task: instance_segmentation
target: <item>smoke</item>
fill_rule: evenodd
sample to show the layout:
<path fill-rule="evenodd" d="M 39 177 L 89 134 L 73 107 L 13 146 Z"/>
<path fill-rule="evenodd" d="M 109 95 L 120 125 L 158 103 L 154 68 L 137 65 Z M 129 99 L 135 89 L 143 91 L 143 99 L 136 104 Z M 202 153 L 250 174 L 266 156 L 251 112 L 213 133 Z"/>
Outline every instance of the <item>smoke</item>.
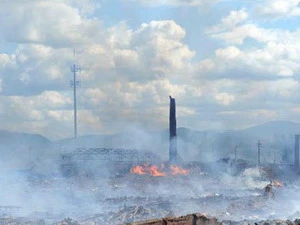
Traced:
<path fill-rule="evenodd" d="M 225 148 L 234 146 L 235 141 L 223 139 L 218 143 L 215 134 L 200 134 L 200 141 L 194 131 L 190 132 L 179 129 L 178 146 L 178 153 L 182 160 L 180 166 L 189 170 L 189 175 L 157 177 L 146 175 L 130 174 L 130 168 L 140 161 L 125 164 L 117 153 L 105 161 L 97 153 L 89 150 L 100 146 L 118 149 L 134 149 L 140 153 L 147 151 L 154 153 L 160 158 L 159 164 L 168 160 L 169 137 L 167 132 L 147 132 L 140 127 L 132 126 L 120 134 L 107 136 L 86 136 L 77 140 L 62 140 L 57 142 L 25 141 L 18 143 L 11 141 L 1 146 L 3 154 L 1 162 L 3 166 L 0 170 L 0 184 L 2 188 L 0 195 L 0 206 L 15 206 L 20 208 L 6 212 L 13 216 L 24 216 L 43 219 L 49 222 L 56 222 L 68 217 L 83 221 L 88 220 L 109 220 L 108 224 L 114 224 L 114 219 L 118 213 L 125 212 L 132 207 L 143 207 L 154 212 L 137 218 L 143 219 L 200 212 L 207 213 L 220 219 L 229 219 L 238 220 L 258 218 L 287 218 L 300 209 L 297 203 L 300 199 L 299 191 L 300 183 L 294 181 L 296 176 L 288 166 L 269 165 L 265 168 L 259 168 L 245 160 L 241 159 L 241 151 L 236 163 L 233 156 L 232 148 Z M 265 196 L 264 189 L 270 182 L 276 179 L 283 183 L 283 187 L 273 187 L 274 198 Z M 66 162 L 71 164 L 70 170 L 64 170 Z M 62 157 L 68 155 L 72 156 L 70 162 Z"/>

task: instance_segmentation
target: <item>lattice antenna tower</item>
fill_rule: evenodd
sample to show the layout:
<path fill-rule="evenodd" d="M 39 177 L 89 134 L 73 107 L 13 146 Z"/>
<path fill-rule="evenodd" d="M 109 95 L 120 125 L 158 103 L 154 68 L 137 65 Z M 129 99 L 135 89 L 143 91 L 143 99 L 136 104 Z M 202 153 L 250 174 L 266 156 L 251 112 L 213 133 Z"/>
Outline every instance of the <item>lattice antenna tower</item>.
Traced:
<path fill-rule="evenodd" d="M 72 67 L 71 66 L 71 71 L 73 74 L 73 80 L 70 81 L 70 85 L 73 89 L 73 96 L 74 114 L 74 139 L 78 138 L 77 137 L 77 103 L 77 97 L 76 92 L 77 86 L 81 85 L 80 84 L 80 81 L 77 81 L 77 73 L 79 73 L 81 72 L 81 68 L 77 65 L 76 64 L 76 52 L 74 48 L 73 53 L 74 59 L 74 63 Z"/>

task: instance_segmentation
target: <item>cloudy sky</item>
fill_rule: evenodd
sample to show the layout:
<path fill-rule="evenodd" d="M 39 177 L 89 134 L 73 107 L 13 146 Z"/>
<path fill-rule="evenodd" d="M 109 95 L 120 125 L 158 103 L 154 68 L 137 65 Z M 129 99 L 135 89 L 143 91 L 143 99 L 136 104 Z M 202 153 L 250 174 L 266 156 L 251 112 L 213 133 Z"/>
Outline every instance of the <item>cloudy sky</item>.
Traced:
<path fill-rule="evenodd" d="M 52 139 L 71 137 L 73 133 L 73 104 L 70 67 L 76 62 L 82 69 L 78 77 L 81 82 L 78 92 L 78 135 L 115 133 L 134 127 L 150 131 L 168 128 L 168 114 L 169 94 L 177 99 L 177 125 L 197 129 L 239 129 L 273 120 L 288 120 L 300 122 L 300 0 L 116 0 L 0 0 L 0 109 L 1 129 L 34 133 L 38 133 Z M 73 49 L 77 50 L 74 58 Z"/>

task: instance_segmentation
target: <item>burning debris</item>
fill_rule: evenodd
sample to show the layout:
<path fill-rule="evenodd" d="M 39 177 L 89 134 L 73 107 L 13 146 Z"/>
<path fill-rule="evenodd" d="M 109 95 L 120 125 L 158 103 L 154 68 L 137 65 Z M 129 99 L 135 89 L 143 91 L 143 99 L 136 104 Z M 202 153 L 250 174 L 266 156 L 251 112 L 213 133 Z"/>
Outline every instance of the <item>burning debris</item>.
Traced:
<path fill-rule="evenodd" d="M 264 196 L 268 197 L 269 198 L 271 197 L 272 198 L 276 197 L 275 196 L 273 189 L 275 188 L 282 187 L 284 186 L 277 180 L 275 180 L 271 181 L 266 187 L 265 185 L 264 192 Z"/>
<path fill-rule="evenodd" d="M 149 165 L 145 164 L 143 165 L 137 165 L 130 169 L 130 173 L 133 174 L 145 175 L 146 174 L 156 177 L 160 177 L 170 175 L 176 176 L 177 175 L 187 175 L 189 174 L 189 170 L 187 169 L 185 169 L 175 165 L 171 165 L 168 167 L 163 164 L 159 165 L 161 166 L 155 165 Z"/>
<path fill-rule="evenodd" d="M 163 218 L 153 221 L 169 221 L 161 224 L 190 224 L 186 221 L 186 217 L 174 217 L 195 212 L 204 212 L 221 220 L 232 221 L 266 219 L 275 219 L 277 215 L 282 216 L 281 212 L 290 210 L 290 204 L 283 204 L 286 197 L 292 195 L 292 185 L 287 185 L 284 190 L 278 187 L 283 186 L 278 180 L 272 180 L 272 187 L 271 191 L 276 194 L 275 198 L 265 198 L 263 191 L 267 181 L 250 179 L 252 184 L 246 182 L 240 183 L 239 179 L 241 175 L 237 176 L 233 176 L 229 179 L 219 173 L 217 174 L 207 173 L 201 176 L 193 171 L 193 166 L 186 169 L 173 165 L 167 166 L 163 164 L 159 166 L 150 164 L 136 166 L 131 168 L 130 172 L 120 177 L 113 177 L 105 179 L 95 180 L 94 183 L 83 180 L 81 185 L 76 186 L 75 178 L 70 178 L 69 182 L 73 184 L 72 189 L 66 189 L 80 197 L 74 204 L 82 208 L 64 214 L 57 217 L 48 224 L 45 216 L 37 219 L 45 218 L 45 224 L 74 225 L 100 224 L 104 225 L 133 223 L 150 219 Z M 243 175 L 248 177 L 256 176 L 257 168 L 249 168 Z M 59 188 L 59 180 L 52 180 L 53 185 L 48 187 L 50 191 L 54 187 Z M 74 220 L 66 219 L 61 222 L 62 218 L 67 218 L 69 215 Z M 137 170 L 142 175 L 133 176 Z M 177 174 L 178 170 L 182 176 L 175 176 L 173 173 Z M 198 222 L 198 217 L 196 217 L 197 224 L 203 224 Z M 165 174 L 162 176 L 154 177 L 157 175 Z M 209 219 L 205 224 L 210 224 Z M 188 216 L 190 222 L 192 217 Z M 18 224 L 27 224 L 25 223 L 15 223 Z"/>
<path fill-rule="evenodd" d="M 215 163 L 199 162 L 182 162 L 177 151 L 176 111 L 174 98 L 170 97 L 169 159 L 166 163 L 158 156 L 150 151 L 144 151 L 125 149 L 99 148 L 79 148 L 62 154 L 61 175 L 44 176 L 28 180 L 28 187 L 21 185 L 22 195 L 27 197 L 29 190 L 35 190 L 35 199 L 29 202 L 28 206 L 36 209 L 36 205 L 40 205 L 40 198 L 44 205 L 43 212 L 29 214 L 28 219 L 17 214 L 16 210 L 8 210 L 4 208 L 0 224 L 27 224 L 88 225 L 134 224 L 147 225 L 216 225 L 251 224 L 259 219 L 273 219 L 286 217 L 288 213 L 294 213 L 300 198 L 295 193 L 299 193 L 300 185 L 297 179 L 292 179 L 286 183 L 287 177 L 281 175 L 291 173 L 290 167 L 281 167 L 277 165 L 255 166 L 247 161 L 237 160 L 232 161 L 229 157 L 219 160 Z M 270 224 L 293 224 L 292 222 L 271 220 Z M 299 156 L 299 137 L 296 141 L 296 156 Z M 205 212 L 212 217 L 201 214 L 190 214 L 198 212 Z M 278 180 L 284 180 L 284 190 L 282 183 Z M 13 187 L 10 183 L 5 189 Z M 146 222 L 137 222 L 152 219 Z M 295 166 L 300 162 L 296 161 Z M 295 205 L 290 204 L 294 201 Z"/>
<path fill-rule="evenodd" d="M 283 187 L 283 184 L 279 181 L 277 180 L 273 180 L 273 183 L 275 187 Z"/>
<path fill-rule="evenodd" d="M 266 197 L 270 197 L 274 198 L 273 186 L 272 183 L 268 184 L 264 189 L 264 194 Z"/>
<path fill-rule="evenodd" d="M 156 165 L 151 165 L 153 166 L 148 165 L 144 164 L 146 165 L 138 165 L 130 169 L 130 172 L 133 174 L 137 174 L 141 175 L 148 174 L 155 177 L 164 176 L 166 175 L 165 172 L 160 171 L 164 168 L 164 166 L 163 164 L 160 168 Z"/>
<path fill-rule="evenodd" d="M 170 166 L 171 172 L 171 174 L 174 175 L 188 175 L 189 171 L 186 169 L 173 165 Z"/>

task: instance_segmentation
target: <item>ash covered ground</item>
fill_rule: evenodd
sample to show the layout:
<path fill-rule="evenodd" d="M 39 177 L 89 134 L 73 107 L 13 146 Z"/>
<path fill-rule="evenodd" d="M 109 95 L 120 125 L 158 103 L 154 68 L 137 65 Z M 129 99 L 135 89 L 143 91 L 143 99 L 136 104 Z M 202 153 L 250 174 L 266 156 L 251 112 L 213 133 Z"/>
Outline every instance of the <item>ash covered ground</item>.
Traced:
<path fill-rule="evenodd" d="M 122 224 L 150 219 L 177 216 L 193 213 L 202 213 L 215 217 L 220 221 L 225 220 L 238 221 L 249 220 L 254 221 L 272 219 L 296 219 L 300 214 L 299 195 L 300 183 L 298 177 L 291 168 L 276 166 L 236 168 L 232 165 L 225 163 L 215 163 L 208 166 L 202 165 L 188 165 L 184 166 L 190 171 L 187 175 L 176 175 L 169 174 L 157 177 L 146 174 L 141 175 L 133 174 L 128 170 L 121 175 L 97 176 L 97 170 L 92 174 L 82 174 L 66 178 L 60 175 L 56 175 L 40 177 L 28 176 L 28 172 L 11 171 L 12 175 L 1 182 L 1 217 L 0 224 Z M 272 188 L 270 193 L 265 193 L 265 188 L 272 180 Z M 278 180 L 281 185 L 274 185 Z"/>

